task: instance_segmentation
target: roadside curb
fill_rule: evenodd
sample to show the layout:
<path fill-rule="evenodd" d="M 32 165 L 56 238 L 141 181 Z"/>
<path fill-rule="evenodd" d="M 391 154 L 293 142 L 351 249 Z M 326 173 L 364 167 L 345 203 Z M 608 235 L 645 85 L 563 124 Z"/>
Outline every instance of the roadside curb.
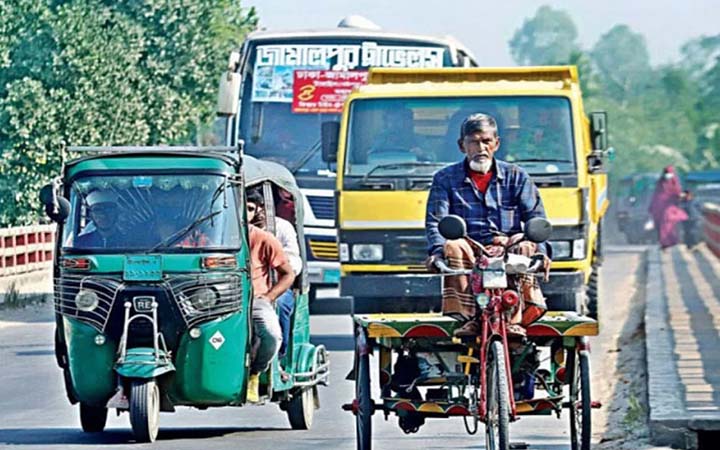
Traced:
<path fill-rule="evenodd" d="M 677 448 L 697 448 L 697 435 L 689 429 L 690 419 L 684 405 L 685 388 L 680 379 L 676 364 L 676 356 L 674 352 L 674 337 L 669 323 L 667 295 L 663 287 L 664 286 L 660 252 L 657 247 L 650 247 L 646 253 L 645 327 L 648 382 L 649 425 L 651 442 L 655 445 L 671 446 Z"/>

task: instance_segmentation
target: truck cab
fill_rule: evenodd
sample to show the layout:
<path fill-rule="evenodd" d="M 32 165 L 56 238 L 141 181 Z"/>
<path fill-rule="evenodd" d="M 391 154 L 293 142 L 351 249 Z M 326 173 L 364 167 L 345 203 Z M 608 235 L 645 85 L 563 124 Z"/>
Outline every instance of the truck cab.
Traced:
<path fill-rule="evenodd" d="M 576 67 L 570 66 L 547 67 L 408 69 L 371 69 L 367 85 L 356 88 L 346 101 L 340 124 L 324 124 L 323 156 L 330 161 L 337 162 L 337 183 L 339 242 L 341 265 L 341 295 L 354 297 L 355 312 L 423 310 L 439 308 L 440 280 L 426 272 L 423 262 L 427 254 L 424 223 L 428 192 L 435 172 L 464 158 L 457 145 L 461 121 L 471 113 L 484 112 L 497 118 L 501 143 L 496 158 L 519 165 L 525 169 L 539 188 L 549 220 L 553 225 L 553 259 L 550 281 L 542 287 L 551 309 L 585 311 L 596 316 L 599 268 L 602 258 L 602 220 L 609 206 L 605 168 L 606 144 L 606 113 L 585 114 Z"/>

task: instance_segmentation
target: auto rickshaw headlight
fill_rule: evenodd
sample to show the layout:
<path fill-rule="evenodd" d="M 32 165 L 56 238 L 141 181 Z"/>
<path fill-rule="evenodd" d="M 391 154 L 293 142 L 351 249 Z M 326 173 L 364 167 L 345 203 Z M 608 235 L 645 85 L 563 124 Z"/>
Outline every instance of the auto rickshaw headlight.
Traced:
<path fill-rule="evenodd" d="M 96 293 L 92 291 L 88 290 L 82 290 L 75 296 L 75 302 L 78 309 L 82 311 L 89 312 L 93 311 L 98 305 L 99 299 Z"/>
<path fill-rule="evenodd" d="M 190 297 L 191 303 L 194 308 L 198 310 L 204 310 L 213 306 L 217 303 L 218 299 L 218 294 L 216 290 L 209 288 L 200 288 L 193 293 Z"/>

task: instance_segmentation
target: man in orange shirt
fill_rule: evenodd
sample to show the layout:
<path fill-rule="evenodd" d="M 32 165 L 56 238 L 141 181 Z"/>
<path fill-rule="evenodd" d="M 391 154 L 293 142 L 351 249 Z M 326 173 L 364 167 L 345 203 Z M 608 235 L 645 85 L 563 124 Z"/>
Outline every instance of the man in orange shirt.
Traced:
<path fill-rule="evenodd" d="M 292 287 L 295 277 L 292 267 L 283 251 L 281 242 L 270 233 L 252 225 L 249 225 L 249 238 L 251 265 L 252 269 L 251 274 L 254 295 L 252 313 L 256 341 L 253 346 L 257 349 L 251 367 L 247 391 L 247 401 L 252 402 L 259 402 L 259 374 L 267 370 L 273 358 L 277 353 L 282 342 L 282 333 L 278 317 L 275 311 L 274 303 L 279 296 Z M 248 220 L 248 225 L 252 222 L 258 207 L 256 203 L 248 201 L 246 205 Z M 277 275 L 277 281 L 273 285 L 272 276 L 273 270 Z"/>

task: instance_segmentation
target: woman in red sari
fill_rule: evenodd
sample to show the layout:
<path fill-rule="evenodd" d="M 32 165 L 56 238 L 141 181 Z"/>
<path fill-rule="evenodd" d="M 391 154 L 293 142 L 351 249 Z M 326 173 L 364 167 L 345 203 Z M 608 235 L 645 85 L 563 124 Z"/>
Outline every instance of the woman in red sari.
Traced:
<path fill-rule="evenodd" d="M 654 221 L 655 227 L 658 232 L 660 246 L 664 249 L 676 245 L 679 241 L 679 234 L 677 228 L 677 224 L 688 219 L 688 215 L 679 205 L 684 195 L 681 188 L 680 182 L 674 170 L 673 166 L 667 166 L 657 183 L 649 209 Z"/>

